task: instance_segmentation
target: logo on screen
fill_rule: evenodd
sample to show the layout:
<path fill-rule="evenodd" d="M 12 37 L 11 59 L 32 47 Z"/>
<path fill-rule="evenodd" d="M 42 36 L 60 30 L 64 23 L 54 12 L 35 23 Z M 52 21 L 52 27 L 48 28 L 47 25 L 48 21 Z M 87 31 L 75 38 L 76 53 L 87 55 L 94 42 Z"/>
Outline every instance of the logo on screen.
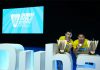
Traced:
<path fill-rule="evenodd" d="M 34 13 L 22 13 L 20 14 L 11 14 L 10 17 L 11 15 L 11 20 L 14 28 L 19 27 L 28 27 L 32 20 L 34 16 Z"/>

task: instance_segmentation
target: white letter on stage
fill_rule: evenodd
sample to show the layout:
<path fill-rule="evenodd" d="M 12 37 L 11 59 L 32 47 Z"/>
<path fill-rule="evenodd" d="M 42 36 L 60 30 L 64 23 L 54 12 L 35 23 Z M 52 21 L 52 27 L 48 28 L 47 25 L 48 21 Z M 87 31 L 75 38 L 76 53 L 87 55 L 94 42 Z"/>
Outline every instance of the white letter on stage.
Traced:
<path fill-rule="evenodd" d="M 46 44 L 46 48 L 45 57 L 45 70 L 55 70 L 55 66 L 54 68 L 55 64 L 55 61 L 58 60 L 62 61 L 63 66 L 63 70 L 72 70 L 72 59 L 69 53 L 63 54 L 56 54 L 58 49 L 58 48 L 57 44 Z"/>
<path fill-rule="evenodd" d="M 21 51 L 19 54 L 19 69 L 17 70 L 33 70 L 33 50 L 27 50 L 25 51 Z"/>
<path fill-rule="evenodd" d="M 100 56 L 98 55 L 92 55 L 84 54 L 80 54 L 79 56 L 78 54 L 77 61 L 77 70 L 100 70 Z"/>
<path fill-rule="evenodd" d="M 16 52 L 17 52 L 17 49 L 19 49 L 19 50 L 23 48 L 23 46 L 19 44 L 7 44 L 8 43 L 0 44 L 0 52 L 2 51 L 6 52 L 8 54 L 8 57 L 7 58 L 2 58 L 2 59 L 0 59 L 0 61 L 3 59 L 4 60 L 4 59 L 7 60 L 7 62 L 3 61 L 2 63 L 0 62 L 0 65 L 2 66 L 3 63 L 5 67 L 3 69 L 0 69 L 0 70 L 16 70 L 15 68 L 16 68 L 16 57 L 17 57 L 17 53 Z M 0 57 L 2 57 L 2 54 L 0 53 Z M 4 54 L 3 56 L 5 56 Z M 7 67 L 5 65 L 7 65 Z M 2 68 L 1 66 L 0 68 Z M 3 62 L 4 62 L 4 63 Z M 4 63 L 5 63 L 5 64 Z"/>
<path fill-rule="evenodd" d="M 34 70 L 45 70 L 45 51 L 37 51 L 39 52 L 35 52 L 34 55 Z"/>

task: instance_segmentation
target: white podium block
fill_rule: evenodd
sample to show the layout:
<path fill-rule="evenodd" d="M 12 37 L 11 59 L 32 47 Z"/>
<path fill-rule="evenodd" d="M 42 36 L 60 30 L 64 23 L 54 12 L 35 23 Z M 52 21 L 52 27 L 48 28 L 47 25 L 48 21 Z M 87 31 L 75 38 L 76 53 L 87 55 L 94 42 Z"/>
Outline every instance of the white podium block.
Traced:
<path fill-rule="evenodd" d="M 45 70 L 45 51 L 37 51 L 39 52 L 35 52 L 34 55 L 34 70 Z"/>
<path fill-rule="evenodd" d="M 100 70 L 100 56 L 98 55 L 92 55 L 84 54 L 80 54 L 79 56 L 78 54 L 77 61 L 77 70 Z"/>
<path fill-rule="evenodd" d="M 0 70 L 16 70 L 16 61 L 17 59 L 16 58 L 17 58 L 17 54 L 16 54 L 19 50 L 21 51 L 21 50 L 24 50 L 23 46 L 19 44 L 8 44 L 8 43 L 0 44 Z M 2 58 L 2 55 L 5 56 L 4 58 Z M 7 55 L 3 54 L 6 53 Z M 2 51 L 3 53 L 1 53 Z M 2 61 L 2 59 L 4 60 Z M 6 57 L 6 58 L 5 57 Z M 2 68 L 3 67 L 3 68 Z"/>
<path fill-rule="evenodd" d="M 56 54 L 58 50 L 58 48 L 57 44 L 46 44 L 46 48 L 45 57 L 45 70 L 55 70 L 55 61 L 58 60 L 62 61 L 63 66 L 63 70 L 72 70 L 72 59 L 69 53 L 63 54 Z"/>

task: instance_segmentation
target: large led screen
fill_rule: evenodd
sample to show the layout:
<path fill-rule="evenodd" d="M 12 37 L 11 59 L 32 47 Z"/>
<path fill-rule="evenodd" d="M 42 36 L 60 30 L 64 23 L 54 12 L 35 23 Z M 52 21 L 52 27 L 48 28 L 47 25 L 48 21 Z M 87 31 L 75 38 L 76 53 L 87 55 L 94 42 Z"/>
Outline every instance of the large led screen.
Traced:
<path fill-rule="evenodd" d="M 32 34 L 39 34 L 37 33 L 42 34 L 43 32 L 43 22 L 44 18 L 43 20 L 44 16 L 43 17 L 44 13 L 44 6 L 39 6 L 37 7 L 32 7 L 18 8 L 3 9 L 3 16 L 2 29 L 2 33 L 5 34 L 15 34 L 13 33 L 18 34 L 22 33 L 20 34 L 24 33 L 29 34 L 31 33 Z"/>

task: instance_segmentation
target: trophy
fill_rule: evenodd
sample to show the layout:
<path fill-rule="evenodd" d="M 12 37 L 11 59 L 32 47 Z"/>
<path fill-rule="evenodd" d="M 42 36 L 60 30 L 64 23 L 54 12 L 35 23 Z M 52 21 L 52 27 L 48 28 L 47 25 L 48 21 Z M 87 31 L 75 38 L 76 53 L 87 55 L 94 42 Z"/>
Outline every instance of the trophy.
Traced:
<path fill-rule="evenodd" d="M 90 50 L 91 54 L 94 54 L 99 42 L 98 40 L 93 40 L 91 41 L 90 42 Z"/>
<path fill-rule="evenodd" d="M 64 40 L 57 40 L 58 45 L 59 53 L 64 53 L 65 52 L 66 42 L 68 41 Z"/>

